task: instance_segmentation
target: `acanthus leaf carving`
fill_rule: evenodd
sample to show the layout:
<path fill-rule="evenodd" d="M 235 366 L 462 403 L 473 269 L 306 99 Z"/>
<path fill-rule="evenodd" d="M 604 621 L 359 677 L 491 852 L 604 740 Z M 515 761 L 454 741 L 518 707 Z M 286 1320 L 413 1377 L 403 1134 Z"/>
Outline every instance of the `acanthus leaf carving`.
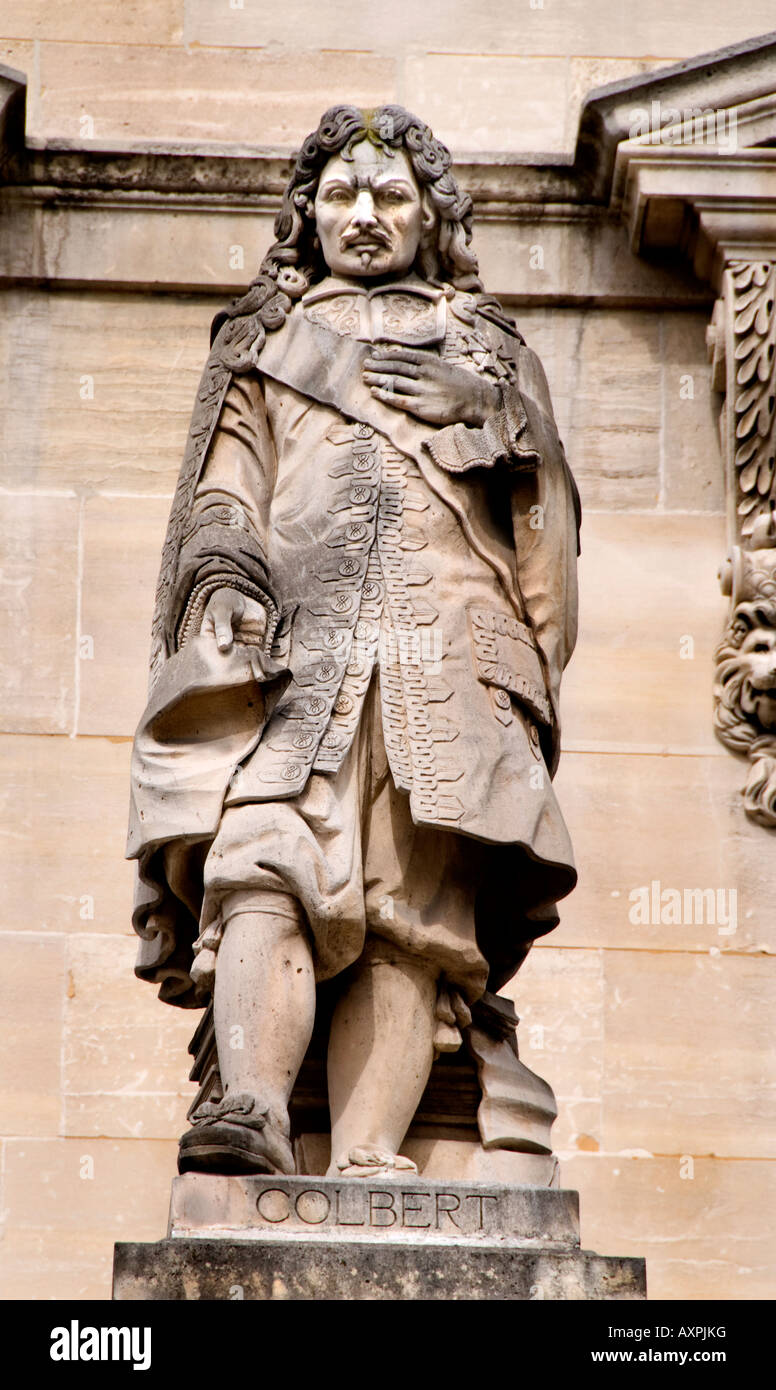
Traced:
<path fill-rule="evenodd" d="M 768 512 L 773 497 L 776 468 L 776 317 L 773 310 L 776 297 L 776 263 L 769 261 L 735 261 L 730 264 L 730 282 L 732 295 L 734 396 L 733 405 L 735 444 L 734 462 L 740 495 L 737 507 L 742 538 L 751 536 L 759 516 Z"/>

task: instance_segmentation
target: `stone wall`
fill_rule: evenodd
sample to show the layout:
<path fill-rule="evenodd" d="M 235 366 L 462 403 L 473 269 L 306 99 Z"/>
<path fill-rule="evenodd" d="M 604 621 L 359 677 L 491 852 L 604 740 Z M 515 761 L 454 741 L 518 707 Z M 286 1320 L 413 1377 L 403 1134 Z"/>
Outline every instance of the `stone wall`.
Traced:
<path fill-rule="evenodd" d="M 334 98 L 370 105 L 393 99 L 421 112 L 453 150 L 564 151 L 573 147 L 581 102 L 590 88 L 764 33 L 773 23 L 772 0 L 752 0 L 739 10 L 722 0 L 680 6 L 669 0 L 638 6 L 611 0 L 521 0 L 431 0 L 422 6 L 399 0 L 379 23 L 374 8 L 351 0 L 292 0 L 273 6 L 262 0 L 126 0 L 76 0 L 69 4 L 40 0 L 1 0 L 2 60 L 26 72 L 30 80 L 30 132 L 38 137 L 104 140 L 142 138 L 235 142 L 290 147 Z"/>
<path fill-rule="evenodd" d="M 564 688 L 565 750 L 558 781 L 581 876 L 557 929 L 513 981 L 525 1060 L 556 1087 L 564 1184 L 580 1188 L 584 1245 L 603 1253 L 646 1255 L 653 1298 L 763 1298 L 773 1295 L 773 1070 L 765 1033 L 774 972 L 773 835 L 746 821 L 736 793 L 745 773 L 711 735 L 711 657 L 724 612 L 715 574 L 725 549 L 721 469 L 704 339 L 711 298 L 696 286 L 640 267 L 618 228 L 535 221 L 522 230 L 485 221 L 479 234 L 486 284 L 504 294 L 547 370 L 563 437 L 584 501 L 581 640 Z M 113 1240 L 153 1240 L 163 1234 L 176 1144 L 190 1096 L 185 1049 L 196 1015 L 163 1007 L 132 975 L 131 870 L 123 861 L 130 739 L 144 700 L 148 629 L 159 551 L 217 290 L 246 280 L 269 238 L 268 214 L 221 231 L 182 294 L 122 285 L 127 257 L 150 258 L 149 283 L 161 283 L 169 241 L 162 217 L 131 225 L 125 213 L 51 224 L 59 256 L 102 267 L 62 273 L 54 286 L 2 280 L 3 454 L 2 666 L 3 874 L 0 969 L 2 1297 L 108 1297 Z M 720 0 L 683 7 L 656 0 L 637 14 L 617 0 L 393 5 L 391 40 L 377 33 L 370 6 L 297 0 L 272 9 L 253 0 L 143 0 L 63 5 L 0 2 L 0 60 L 28 73 L 28 136 L 89 146 L 144 139 L 244 142 L 288 150 L 334 100 L 399 100 L 419 110 L 458 153 L 571 150 L 581 101 L 590 87 L 764 31 L 772 20 L 772 0 L 755 0 L 741 13 Z M 656 881 L 663 887 L 737 890 L 738 925 L 633 923 L 630 891 Z M 174 254 L 193 253 L 217 221 L 192 212 Z M 547 248 L 545 279 L 529 276 L 527 247 Z M 246 267 L 229 268 L 229 249 L 243 238 Z"/>

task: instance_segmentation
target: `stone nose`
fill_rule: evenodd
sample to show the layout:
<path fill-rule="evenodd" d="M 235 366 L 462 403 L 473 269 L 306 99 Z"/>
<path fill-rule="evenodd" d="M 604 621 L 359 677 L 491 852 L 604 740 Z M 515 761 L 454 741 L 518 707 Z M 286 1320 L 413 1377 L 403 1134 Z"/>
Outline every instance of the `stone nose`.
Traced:
<path fill-rule="evenodd" d="M 773 659 L 773 653 L 767 658 L 753 665 L 750 679 L 752 688 L 760 692 L 772 690 L 776 687 L 776 666 Z"/>
<path fill-rule="evenodd" d="M 352 213 L 351 220 L 353 225 L 361 228 L 375 225 L 376 221 L 373 194 L 367 189 L 362 189 L 358 194 Z"/>

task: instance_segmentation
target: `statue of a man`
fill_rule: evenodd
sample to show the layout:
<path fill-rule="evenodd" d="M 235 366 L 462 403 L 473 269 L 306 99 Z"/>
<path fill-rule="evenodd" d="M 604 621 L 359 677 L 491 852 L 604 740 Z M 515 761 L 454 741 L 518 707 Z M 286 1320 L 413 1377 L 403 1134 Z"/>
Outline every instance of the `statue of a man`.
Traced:
<path fill-rule="evenodd" d="M 137 974 L 162 984 L 162 998 L 189 1007 L 212 1003 L 223 1099 L 200 1107 L 181 1142 L 180 1171 L 294 1173 L 288 1102 L 312 1034 L 318 982 L 336 982 L 327 1059 L 333 1175 L 362 1176 L 414 1168 L 399 1152 L 439 1048 L 455 1047 L 478 999 L 512 977 L 534 939 L 557 925 L 556 903 L 576 882 L 571 847 L 551 784 L 559 752 L 558 689 L 575 638 L 578 498 L 558 437 L 542 367 L 495 300 L 483 294 L 471 241 L 471 203 L 452 178 L 450 154 L 421 121 L 396 105 L 368 112 L 341 105 L 328 111 L 301 149 L 276 222 L 276 239 L 248 293 L 217 318 L 165 544 L 154 631 L 151 698 L 136 737 L 129 853 L 140 861 L 135 923 L 142 940 Z"/>

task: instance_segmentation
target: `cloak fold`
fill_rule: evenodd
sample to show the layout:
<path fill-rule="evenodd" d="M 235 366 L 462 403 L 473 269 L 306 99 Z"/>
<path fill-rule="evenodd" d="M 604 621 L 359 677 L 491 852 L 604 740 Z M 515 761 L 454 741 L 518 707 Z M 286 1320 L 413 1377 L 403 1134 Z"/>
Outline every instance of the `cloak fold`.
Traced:
<path fill-rule="evenodd" d="M 198 934 L 201 899 L 201 867 L 220 820 L 225 793 L 239 764 L 257 746 L 275 700 L 287 682 L 289 674 L 278 662 L 255 647 L 235 641 L 228 652 L 219 652 L 212 640 L 196 636 L 165 662 L 135 736 L 131 766 L 131 795 L 127 858 L 138 858 L 138 886 L 132 922 L 142 941 L 135 973 L 163 985 L 161 998 L 202 1005 L 191 996 L 191 944 Z"/>
<path fill-rule="evenodd" d="M 538 739 L 551 777 L 560 753 L 559 685 L 576 637 L 579 498 L 558 437 L 542 366 L 522 340 L 491 320 L 478 325 L 502 360 L 510 354 L 516 365 L 505 385 L 503 419 L 487 431 L 456 425 L 436 428 L 374 399 L 360 375 L 370 346 L 305 319 L 298 306 L 279 328 L 267 335 L 260 311 L 224 322 L 203 373 L 163 553 L 154 623 L 151 694 L 134 742 L 128 857 L 138 859 L 138 883 L 133 924 L 142 941 L 135 973 L 161 985 L 161 998 L 185 1006 L 199 1006 L 189 974 L 193 942 L 199 934 L 203 862 L 221 819 L 225 797 L 242 765 L 258 745 L 274 704 L 292 676 L 283 665 L 283 643 L 276 638 L 271 653 L 237 642 L 223 654 L 189 622 L 190 580 L 200 561 L 180 560 L 204 539 L 204 531 L 191 540 L 191 519 L 197 487 L 233 381 L 246 383 L 253 372 L 375 430 L 416 463 L 428 485 L 453 513 L 470 547 L 495 573 L 518 621 L 530 628 L 547 697 L 547 718 L 537 718 Z M 496 896 L 485 952 L 493 967 L 492 989 L 513 975 L 531 940 L 556 926 L 555 899 L 572 890 L 576 877 L 567 834 L 560 819 L 561 835 L 549 834 L 559 853 L 547 854 L 524 844 L 526 914 L 522 939 L 503 942 Z M 269 645 L 281 618 L 272 594 L 272 567 L 261 537 L 220 522 L 215 501 L 208 515 L 210 568 L 197 570 L 203 602 L 221 575 L 244 593 L 266 594 L 270 611 Z M 493 498 L 502 495 L 512 524 L 509 533 L 493 520 Z M 523 895 L 511 879 L 506 844 L 498 892 Z M 227 513 L 229 499 L 216 499 Z M 481 466 L 460 465 L 467 457 Z"/>

